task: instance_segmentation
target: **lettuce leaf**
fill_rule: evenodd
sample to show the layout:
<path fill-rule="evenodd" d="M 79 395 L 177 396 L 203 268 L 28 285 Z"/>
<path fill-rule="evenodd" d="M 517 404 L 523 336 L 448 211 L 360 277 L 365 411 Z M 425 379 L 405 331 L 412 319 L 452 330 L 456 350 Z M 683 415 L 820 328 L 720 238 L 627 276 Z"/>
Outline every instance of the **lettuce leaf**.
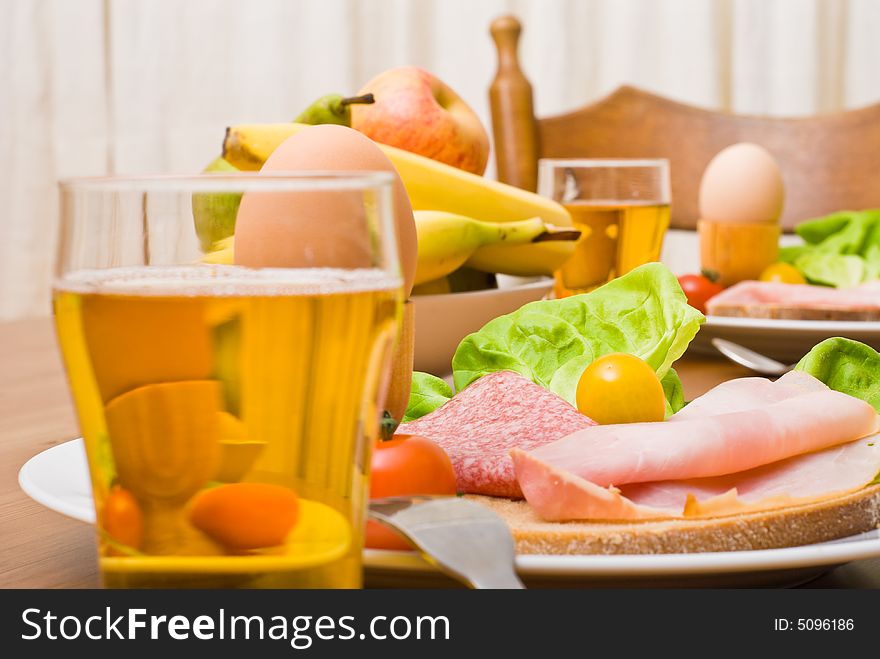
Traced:
<path fill-rule="evenodd" d="M 851 214 L 847 211 L 840 211 L 826 216 L 804 221 L 798 224 L 795 228 L 795 232 L 809 244 L 818 244 L 847 226 L 850 220 Z"/>
<path fill-rule="evenodd" d="M 778 254 L 778 260 L 781 262 L 788 263 L 794 265 L 797 259 L 806 254 L 812 253 L 812 247 L 809 245 L 792 245 L 788 246 L 780 246 Z"/>
<path fill-rule="evenodd" d="M 827 216 L 804 221 L 795 227 L 796 233 L 802 237 L 806 244 L 780 248 L 780 260 L 793 264 L 810 283 L 840 287 L 854 286 L 866 281 L 872 281 L 880 278 L 880 208 L 861 211 L 841 211 Z"/>
<path fill-rule="evenodd" d="M 666 415 L 667 417 L 683 408 L 685 404 L 683 393 L 683 387 L 678 375 L 674 369 L 670 368 L 665 376 L 661 380 L 667 404 L 666 409 Z"/>
<path fill-rule="evenodd" d="M 800 361 L 794 369 L 805 372 L 817 378 L 833 389 L 868 402 L 880 413 L 880 353 L 864 343 L 840 337 L 825 339 L 815 346 Z"/>
<path fill-rule="evenodd" d="M 421 417 L 438 408 L 450 399 L 453 395 L 452 389 L 443 379 L 427 373 L 415 371 L 413 375 L 410 396 L 405 414 L 401 422 L 408 422 Z"/>
<path fill-rule="evenodd" d="M 458 392 L 487 373 L 502 370 L 517 372 L 574 404 L 577 382 L 583 370 L 597 357 L 614 352 L 631 353 L 646 361 L 664 382 L 664 388 L 671 410 L 682 407 L 681 385 L 671 366 L 684 352 L 706 318 L 688 304 L 675 276 L 664 265 L 650 262 L 589 293 L 561 299 L 532 302 L 509 314 L 496 318 L 461 342 L 452 360 L 455 387 Z"/>
<path fill-rule="evenodd" d="M 815 249 L 821 252 L 832 254 L 850 254 L 861 255 L 866 240 L 872 233 L 872 229 L 877 219 L 877 214 L 873 211 L 854 211 L 835 214 L 832 218 L 846 217 L 846 222 L 836 231 L 827 235 L 824 239 L 814 244 Z M 803 225 L 801 225 L 799 234 L 803 235 Z M 817 222 L 817 220 L 811 220 L 807 225 Z"/>
<path fill-rule="evenodd" d="M 813 251 L 802 255 L 795 260 L 794 265 L 810 283 L 836 287 L 849 287 L 858 285 L 864 280 L 866 271 L 866 260 L 857 255 L 825 253 Z"/>
<path fill-rule="evenodd" d="M 864 258 L 865 260 L 865 281 L 872 281 L 880 278 L 880 244 L 872 244 L 865 252 Z"/>

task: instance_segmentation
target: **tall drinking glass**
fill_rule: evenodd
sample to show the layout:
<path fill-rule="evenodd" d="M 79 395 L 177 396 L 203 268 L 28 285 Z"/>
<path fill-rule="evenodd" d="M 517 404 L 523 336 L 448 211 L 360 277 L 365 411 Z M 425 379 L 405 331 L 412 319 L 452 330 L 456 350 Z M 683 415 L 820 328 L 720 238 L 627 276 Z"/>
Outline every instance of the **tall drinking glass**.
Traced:
<path fill-rule="evenodd" d="M 539 163 L 538 193 L 562 203 L 571 214 L 574 224 L 582 232 L 573 254 L 556 274 L 556 296 L 587 292 L 645 263 L 659 260 L 664 236 L 670 221 L 670 189 L 669 164 L 667 160 L 606 159 L 541 159 Z"/>
<path fill-rule="evenodd" d="M 378 428 L 403 299 L 394 230 L 390 174 L 361 174 L 244 174 L 72 180 L 61 184 L 61 232 L 54 306 L 57 333 L 85 442 L 96 510 L 99 563 L 105 587 L 359 587 L 370 452 Z M 232 230 L 237 215 L 240 226 L 246 207 L 251 211 L 250 241 L 270 241 L 276 254 L 281 240 L 290 264 L 255 267 L 236 266 Z M 280 215 L 301 223 L 295 241 L 278 229 Z"/>

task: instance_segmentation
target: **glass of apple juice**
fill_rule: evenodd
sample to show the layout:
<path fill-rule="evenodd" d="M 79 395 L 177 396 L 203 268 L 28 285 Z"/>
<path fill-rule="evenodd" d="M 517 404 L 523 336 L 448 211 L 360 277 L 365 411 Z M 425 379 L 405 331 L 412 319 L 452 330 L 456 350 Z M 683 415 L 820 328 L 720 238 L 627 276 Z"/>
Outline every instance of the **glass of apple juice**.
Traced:
<path fill-rule="evenodd" d="M 570 212 L 575 227 L 582 231 L 572 255 L 555 274 L 555 290 L 557 297 L 588 292 L 644 263 L 659 260 L 664 237 L 670 221 L 670 185 L 669 162 L 664 159 L 540 159 L 539 165 L 538 193 L 561 203 Z"/>
<path fill-rule="evenodd" d="M 328 174 L 211 174 L 187 177 L 98 178 L 64 181 L 61 185 L 61 229 L 53 301 L 57 334 L 85 443 L 94 498 L 100 570 L 105 587 L 191 587 L 300 588 L 359 587 L 370 450 L 377 433 L 402 306 L 402 287 L 394 231 L 390 174 L 363 172 Z M 259 254 L 268 245 L 276 260 L 261 264 Z"/>

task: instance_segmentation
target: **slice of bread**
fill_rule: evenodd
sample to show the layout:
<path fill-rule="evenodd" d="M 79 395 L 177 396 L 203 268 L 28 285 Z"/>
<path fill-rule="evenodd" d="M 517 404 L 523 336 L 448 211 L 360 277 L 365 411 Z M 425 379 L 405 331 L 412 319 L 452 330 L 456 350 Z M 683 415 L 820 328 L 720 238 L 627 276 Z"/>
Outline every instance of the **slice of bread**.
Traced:
<path fill-rule="evenodd" d="M 807 504 L 761 512 L 706 519 L 605 522 L 547 522 L 538 518 L 526 502 L 500 498 L 471 495 L 466 497 L 488 506 L 508 522 L 515 540 L 517 553 L 565 555 L 580 554 L 654 554 L 710 552 L 766 549 L 803 545 L 832 540 L 867 531 L 880 526 L 880 485 L 874 485 L 853 493 Z"/>

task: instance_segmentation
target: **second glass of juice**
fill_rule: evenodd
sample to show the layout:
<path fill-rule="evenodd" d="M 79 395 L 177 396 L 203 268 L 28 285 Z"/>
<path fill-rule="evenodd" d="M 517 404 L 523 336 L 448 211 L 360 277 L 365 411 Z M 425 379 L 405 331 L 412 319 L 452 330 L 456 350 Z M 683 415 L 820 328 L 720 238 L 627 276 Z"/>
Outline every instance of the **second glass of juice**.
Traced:
<path fill-rule="evenodd" d="M 573 254 L 556 274 L 555 290 L 558 297 L 589 291 L 645 263 L 659 260 L 664 236 L 670 221 L 670 191 L 669 164 L 667 160 L 613 159 L 542 159 L 539 163 L 538 193 L 564 204 L 581 234 Z"/>
<path fill-rule="evenodd" d="M 359 587 L 370 448 L 376 437 L 402 303 L 401 280 L 394 236 L 389 175 L 380 174 L 264 176 L 243 174 L 69 181 L 62 185 L 62 232 L 54 304 L 57 332 L 86 447 L 96 510 L 99 563 L 105 587 Z M 289 246 L 295 267 L 247 267 L 235 264 L 233 226 L 239 205 L 264 194 L 295 200 L 322 194 L 330 207 L 347 208 L 351 216 L 331 219 L 348 228 L 338 241 L 353 240 L 360 248 L 355 265 L 324 258 L 335 251 L 318 242 L 334 238 L 332 226 L 309 232 Z"/>

